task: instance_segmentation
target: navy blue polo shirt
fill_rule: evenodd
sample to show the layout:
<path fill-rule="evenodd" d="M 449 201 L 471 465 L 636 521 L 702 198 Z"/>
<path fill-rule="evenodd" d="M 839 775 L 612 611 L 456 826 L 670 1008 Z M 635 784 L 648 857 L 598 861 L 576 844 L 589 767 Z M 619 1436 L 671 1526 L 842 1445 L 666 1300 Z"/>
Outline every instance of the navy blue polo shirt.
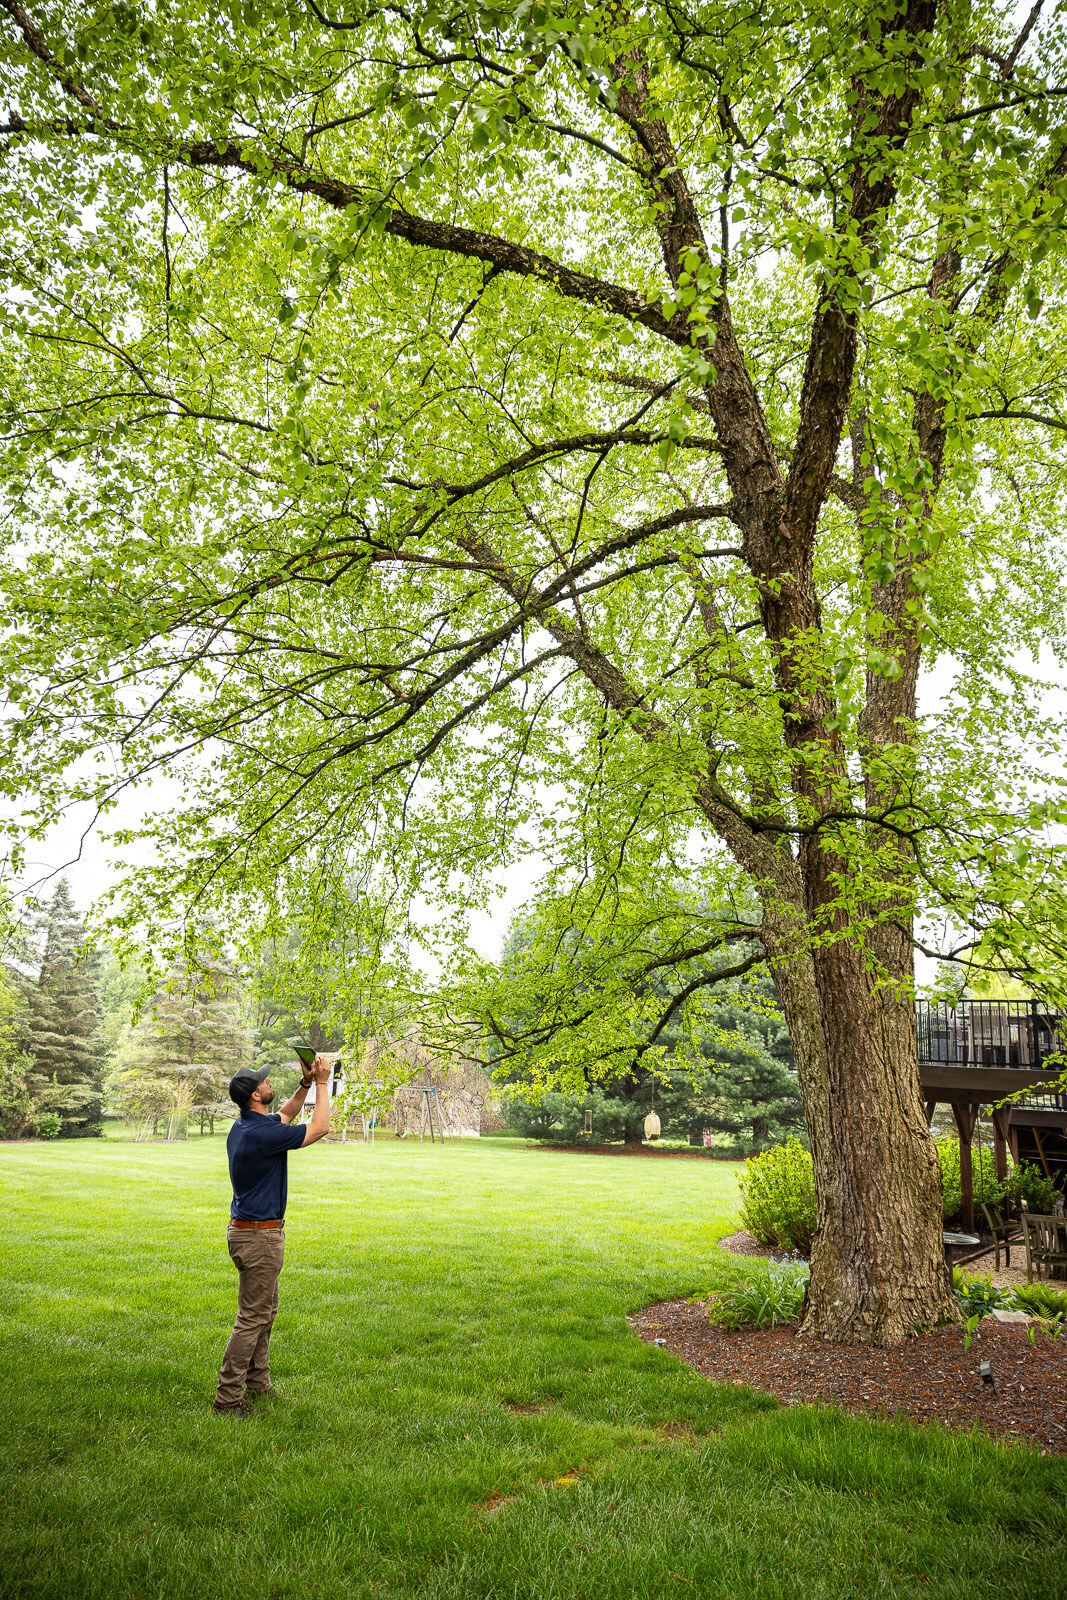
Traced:
<path fill-rule="evenodd" d="M 306 1130 L 304 1124 L 285 1124 L 278 1114 L 261 1114 L 245 1109 L 231 1127 L 227 1140 L 228 1161 L 233 1192 L 231 1217 L 238 1220 L 259 1221 L 284 1219 L 287 1197 L 287 1152 L 302 1146 Z"/>

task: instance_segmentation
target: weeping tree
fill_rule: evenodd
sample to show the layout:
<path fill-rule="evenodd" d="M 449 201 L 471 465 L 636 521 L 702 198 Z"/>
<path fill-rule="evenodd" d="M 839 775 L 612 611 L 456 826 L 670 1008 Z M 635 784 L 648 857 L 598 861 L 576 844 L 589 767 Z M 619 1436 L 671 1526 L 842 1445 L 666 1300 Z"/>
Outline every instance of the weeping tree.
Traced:
<path fill-rule="evenodd" d="M 122 787 L 178 772 L 183 806 L 149 825 L 159 865 L 136 876 L 123 915 L 157 925 L 180 903 L 280 932 L 295 893 L 361 877 L 360 915 L 448 955 L 457 1016 L 503 1033 L 512 1009 L 464 946 L 467 919 L 525 850 L 540 850 L 560 934 L 613 921 L 630 955 L 616 994 L 591 1007 L 564 982 L 523 1044 L 563 1077 L 578 1061 L 618 1075 L 657 1037 L 642 976 L 702 957 L 720 975 L 768 963 L 793 1041 L 819 1196 L 804 1335 L 889 1344 L 954 1313 L 940 1242 L 940 1176 L 920 1104 L 913 1006 L 915 944 L 949 959 L 976 943 L 1032 985 L 1064 944 L 1063 875 L 1048 832 L 1063 811 L 1048 758 L 1057 736 L 1023 649 L 1063 651 L 1065 133 L 1064 20 L 992 0 L 815 0 L 760 10 L 719 0 L 625 6 L 577 0 L 377 6 L 361 0 L 156 8 L 3 0 L 3 475 L 14 551 L 5 571 L 6 787 L 32 771 L 31 829 L 74 802 L 106 809 Z M 664 1026 L 683 1020 L 705 991 L 680 984 Z M 657 891 L 686 872 L 700 890 L 688 906 Z M 921 674 L 934 668 L 938 693 L 920 703 Z"/>
<path fill-rule="evenodd" d="M 496 1080 L 509 1086 L 505 1096 L 512 1122 L 523 1132 L 574 1141 L 590 1109 L 594 1142 L 617 1139 L 640 1146 L 647 1114 L 656 1111 L 666 1136 L 690 1136 L 709 1126 L 748 1149 L 758 1149 L 796 1130 L 800 1121 L 798 1090 L 788 1033 L 757 944 L 753 958 L 740 946 L 742 976 L 727 977 L 719 970 L 731 957 L 688 957 L 681 948 L 643 972 L 639 945 L 650 936 L 648 905 L 642 919 L 616 899 L 601 922 L 586 909 L 579 938 L 572 897 L 569 912 L 544 901 L 513 919 L 496 972 L 482 974 L 479 989 L 491 1028 L 488 1050 Z M 688 896 L 673 908 L 679 931 L 691 930 L 698 917 L 714 927 L 733 913 L 710 912 Z M 603 1069 L 612 1057 L 619 1065 L 609 1074 Z"/>

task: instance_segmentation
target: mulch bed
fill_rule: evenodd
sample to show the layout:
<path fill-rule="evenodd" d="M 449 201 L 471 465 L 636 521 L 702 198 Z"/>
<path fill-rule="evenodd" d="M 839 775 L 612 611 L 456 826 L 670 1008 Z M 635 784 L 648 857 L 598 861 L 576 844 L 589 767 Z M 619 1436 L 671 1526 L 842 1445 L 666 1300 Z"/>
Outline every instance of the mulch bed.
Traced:
<path fill-rule="evenodd" d="M 1027 1328 L 986 1319 L 976 1328 L 969 1351 L 963 1351 L 963 1327 L 948 1326 L 889 1350 L 799 1341 L 792 1326 L 727 1332 L 707 1321 L 705 1302 L 678 1300 L 650 1306 L 628 1320 L 646 1344 L 661 1340 L 665 1349 L 711 1380 L 741 1384 L 774 1396 L 785 1405 L 824 1401 L 855 1414 L 934 1422 L 968 1430 L 975 1428 L 1004 1441 L 1031 1443 L 1047 1453 L 1067 1454 L 1067 1338 L 1053 1340 L 1039 1330 L 1031 1347 Z M 992 1361 L 997 1391 L 981 1380 L 977 1368 L 984 1359 Z"/>
<path fill-rule="evenodd" d="M 791 1252 L 772 1246 L 762 1244 L 747 1230 L 742 1230 L 718 1240 L 718 1247 L 732 1254 L 768 1258 L 776 1261 L 786 1259 Z"/>

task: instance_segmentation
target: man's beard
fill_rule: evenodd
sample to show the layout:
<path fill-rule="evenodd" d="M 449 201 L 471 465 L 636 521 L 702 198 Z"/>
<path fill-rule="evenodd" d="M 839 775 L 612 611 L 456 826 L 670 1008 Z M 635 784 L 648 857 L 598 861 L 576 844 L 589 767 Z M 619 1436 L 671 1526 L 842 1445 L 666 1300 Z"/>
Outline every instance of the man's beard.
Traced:
<path fill-rule="evenodd" d="M 264 1097 L 261 1090 L 261 1104 L 268 1105 L 272 1103 L 275 1097 L 275 1092 L 272 1087 L 268 1094 Z"/>

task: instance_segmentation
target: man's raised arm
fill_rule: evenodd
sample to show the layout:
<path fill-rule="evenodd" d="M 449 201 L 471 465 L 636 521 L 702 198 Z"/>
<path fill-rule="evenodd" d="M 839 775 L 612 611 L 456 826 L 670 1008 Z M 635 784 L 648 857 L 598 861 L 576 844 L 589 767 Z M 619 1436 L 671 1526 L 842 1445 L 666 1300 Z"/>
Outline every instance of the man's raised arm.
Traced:
<path fill-rule="evenodd" d="M 299 1148 L 306 1148 L 311 1144 L 322 1138 L 329 1129 L 330 1114 L 329 1084 L 333 1065 L 320 1055 L 316 1055 L 312 1069 L 316 1090 L 316 1099 L 310 1123 L 306 1127 L 303 1144 Z M 294 1101 L 299 1094 L 301 1105 L 306 1091 L 301 1087 L 293 1097 Z"/>
<path fill-rule="evenodd" d="M 299 1114 L 304 1104 L 307 1092 L 314 1080 L 311 1070 L 305 1067 L 302 1061 L 302 1080 L 295 1090 L 293 1095 L 280 1109 L 279 1114 L 283 1123 L 291 1124 Z"/>

